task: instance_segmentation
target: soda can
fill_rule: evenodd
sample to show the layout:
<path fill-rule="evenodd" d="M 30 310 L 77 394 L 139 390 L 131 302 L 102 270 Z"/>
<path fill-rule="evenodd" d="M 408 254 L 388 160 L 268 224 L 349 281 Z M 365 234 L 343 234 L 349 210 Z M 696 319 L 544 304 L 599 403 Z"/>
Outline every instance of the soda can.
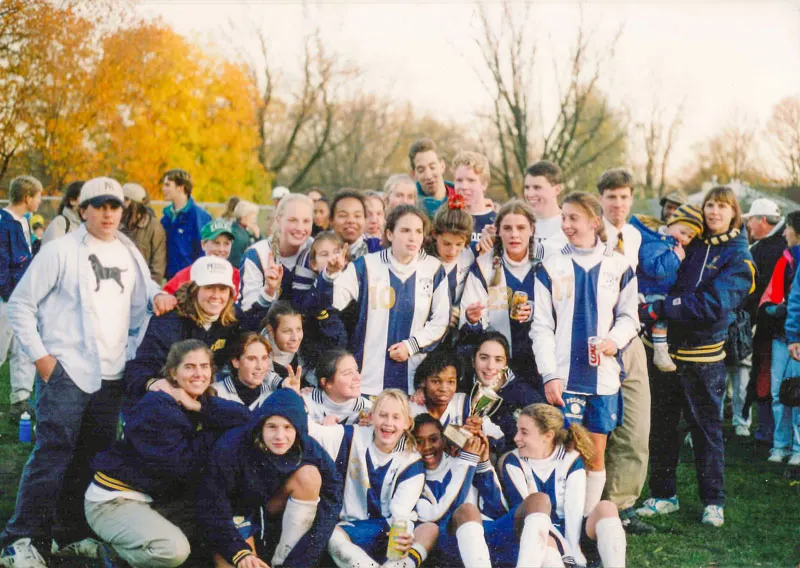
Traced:
<path fill-rule="evenodd" d="M 524 305 L 528 302 L 528 294 L 523 291 L 515 291 L 512 296 L 510 318 L 518 321 L 519 316 L 518 312 L 520 307 Z"/>
<path fill-rule="evenodd" d="M 588 338 L 588 360 L 590 366 L 595 367 L 599 366 L 600 362 L 601 354 L 598 348 L 599 343 L 602 341 L 600 337 L 594 336 Z"/>
<path fill-rule="evenodd" d="M 390 530 L 386 554 L 387 560 L 395 560 L 400 559 L 405 555 L 397 548 L 396 538 L 397 536 L 408 533 L 408 524 L 406 518 L 396 517 L 393 520 Z"/>

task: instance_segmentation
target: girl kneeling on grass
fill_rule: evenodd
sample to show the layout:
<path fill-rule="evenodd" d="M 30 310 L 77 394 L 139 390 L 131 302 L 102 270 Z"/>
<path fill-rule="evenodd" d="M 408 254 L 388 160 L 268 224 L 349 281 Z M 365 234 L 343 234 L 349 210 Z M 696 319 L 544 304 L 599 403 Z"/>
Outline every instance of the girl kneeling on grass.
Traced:
<path fill-rule="evenodd" d="M 269 566 L 307 567 L 316 565 L 336 524 L 341 505 L 341 479 L 331 458 L 319 444 L 308 435 L 308 422 L 301 397 L 289 388 L 275 393 L 256 411 L 248 424 L 225 434 L 214 447 L 199 494 L 199 523 L 205 537 L 212 547 L 216 567 L 263 568 L 268 566 L 260 557 L 271 558 Z M 262 517 L 265 525 L 258 536 Z"/>
<path fill-rule="evenodd" d="M 338 465 L 344 478 L 344 497 L 341 519 L 330 540 L 328 551 L 339 568 L 376 568 L 382 565 L 398 568 L 414 568 L 421 563 L 435 544 L 438 533 L 436 525 L 428 522 L 414 528 L 415 508 L 425 482 L 424 469 L 411 432 L 412 424 L 407 396 L 399 389 L 386 389 L 375 399 L 372 412 L 372 426 L 316 426 L 314 434 Z M 408 530 L 393 539 L 393 548 L 403 557 L 387 561 L 388 532 L 399 523 L 405 523 Z"/>
<path fill-rule="evenodd" d="M 505 495 L 510 509 L 526 503 L 526 516 L 521 526 L 522 542 L 519 558 L 525 558 L 524 566 L 541 566 L 544 560 L 550 567 L 555 559 L 552 548 L 557 548 L 566 561 L 572 561 L 581 566 L 587 565 L 582 549 L 595 541 L 603 566 L 624 567 L 626 559 L 626 538 L 616 507 L 611 501 L 600 501 L 590 508 L 586 508 L 587 478 L 584 462 L 591 464 L 594 445 L 586 429 L 575 423 L 569 424 L 558 408 L 545 404 L 534 404 L 523 409 L 518 419 L 518 430 L 514 440 L 517 448 L 504 457 L 500 471 Z"/>
<path fill-rule="evenodd" d="M 243 405 L 215 397 L 210 389 L 213 367 L 211 350 L 200 340 L 186 340 L 173 344 L 162 372 L 168 384 L 159 391 L 147 393 L 128 413 L 124 427 L 124 437 L 94 459 L 92 465 L 96 472 L 85 496 L 85 513 L 89 525 L 101 539 L 110 544 L 114 551 L 133 567 L 151 568 L 179 566 L 185 562 L 190 553 L 195 524 L 197 485 L 201 471 L 216 440 L 225 430 L 247 423 L 250 413 Z"/>

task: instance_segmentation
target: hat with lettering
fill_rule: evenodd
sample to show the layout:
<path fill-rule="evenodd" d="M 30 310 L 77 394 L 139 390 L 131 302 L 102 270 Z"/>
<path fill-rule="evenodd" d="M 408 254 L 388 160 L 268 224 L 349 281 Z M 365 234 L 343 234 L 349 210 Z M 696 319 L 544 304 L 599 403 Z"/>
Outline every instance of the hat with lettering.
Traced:
<path fill-rule="evenodd" d="M 190 273 L 190 279 L 198 286 L 202 286 L 223 285 L 235 290 L 233 279 L 233 267 L 227 260 L 214 256 L 204 256 L 195 261 L 191 266 Z"/>
<path fill-rule="evenodd" d="M 234 236 L 231 222 L 222 218 L 218 218 L 204 225 L 201 231 L 201 241 L 212 240 L 222 234 L 227 234 L 232 239 L 236 238 Z"/>
<path fill-rule="evenodd" d="M 124 202 L 124 194 L 121 185 L 115 180 L 109 177 L 98 177 L 87 181 L 82 187 L 79 196 L 79 205 L 84 208 L 90 205 L 96 208 L 102 207 L 105 203 L 110 202 L 116 203 L 118 206 L 122 206 Z"/>
<path fill-rule="evenodd" d="M 746 218 L 756 216 L 771 216 L 780 217 L 781 215 L 780 209 L 776 202 L 767 198 L 757 198 L 752 203 L 749 212 L 742 217 Z"/>

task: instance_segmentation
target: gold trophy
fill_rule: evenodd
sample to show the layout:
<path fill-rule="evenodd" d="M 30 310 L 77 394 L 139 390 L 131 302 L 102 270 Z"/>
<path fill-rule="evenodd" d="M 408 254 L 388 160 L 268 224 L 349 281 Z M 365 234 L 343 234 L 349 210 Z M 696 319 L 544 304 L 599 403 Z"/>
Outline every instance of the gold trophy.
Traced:
<path fill-rule="evenodd" d="M 478 416 L 482 418 L 492 416 L 499 408 L 503 401 L 502 397 L 499 396 L 493 386 L 484 386 L 476 382 L 472 390 L 470 397 L 471 401 L 470 410 L 470 416 Z M 462 426 L 456 426 L 449 423 L 445 428 L 444 435 L 448 440 L 461 449 L 472 436 L 470 432 Z M 501 380 L 494 384 L 501 386 L 505 383 L 504 377 L 507 369 L 501 369 Z"/>

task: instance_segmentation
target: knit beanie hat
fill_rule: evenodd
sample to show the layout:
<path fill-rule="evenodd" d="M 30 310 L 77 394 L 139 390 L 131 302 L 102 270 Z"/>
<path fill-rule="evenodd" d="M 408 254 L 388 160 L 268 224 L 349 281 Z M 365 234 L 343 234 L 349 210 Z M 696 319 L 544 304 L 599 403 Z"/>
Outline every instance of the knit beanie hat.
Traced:
<path fill-rule="evenodd" d="M 670 226 L 676 223 L 681 223 L 687 225 L 696 230 L 697 233 L 703 233 L 704 222 L 702 214 L 699 208 L 689 204 L 685 204 L 677 208 L 670 217 L 667 222 L 667 226 Z"/>

